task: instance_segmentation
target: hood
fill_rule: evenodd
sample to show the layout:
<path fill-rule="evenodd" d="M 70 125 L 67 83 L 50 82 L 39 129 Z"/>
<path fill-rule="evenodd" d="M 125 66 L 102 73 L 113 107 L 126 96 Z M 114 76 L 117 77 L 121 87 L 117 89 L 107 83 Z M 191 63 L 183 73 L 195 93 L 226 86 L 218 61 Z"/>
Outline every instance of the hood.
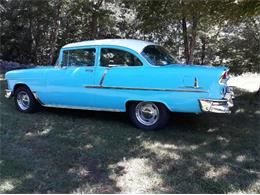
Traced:
<path fill-rule="evenodd" d="M 55 67 L 53 66 L 36 66 L 38 67 L 27 69 L 21 69 L 9 71 L 5 74 L 5 79 L 9 79 L 26 78 L 28 79 L 38 77 L 38 78 L 42 76 L 41 75 L 45 74 L 46 71 Z M 38 70 L 40 69 L 41 71 Z"/>

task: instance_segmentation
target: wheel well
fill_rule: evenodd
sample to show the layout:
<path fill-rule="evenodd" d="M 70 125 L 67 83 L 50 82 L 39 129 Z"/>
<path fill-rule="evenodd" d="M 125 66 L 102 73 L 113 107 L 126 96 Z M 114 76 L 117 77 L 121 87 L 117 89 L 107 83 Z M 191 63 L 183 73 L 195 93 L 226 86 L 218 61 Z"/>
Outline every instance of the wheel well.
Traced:
<path fill-rule="evenodd" d="M 30 93 L 31 92 L 33 96 L 37 103 L 38 101 L 39 105 L 43 105 L 43 104 L 40 100 L 35 93 L 35 92 L 32 91 L 27 85 L 22 83 L 19 83 L 15 85 L 13 89 L 12 96 L 14 96 L 16 90 L 20 87 L 24 87 L 28 89 L 29 91 L 30 89 Z"/>
<path fill-rule="evenodd" d="M 126 104 L 126 111 L 128 111 L 131 104 L 134 103 L 140 102 L 141 101 L 137 101 L 129 100 L 131 101 L 127 101 Z"/>
<path fill-rule="evenodd" d="M 130 105 L 133 103 L 141 102 L 143 101 L 130 100 L 126 102 L 126 112 L 128 110 Z M 162 105 L 163 106 L 169 110 L 170 111 L 168 107 L 165 103 L 154 101 L 148 101 L 151 102 Z"/>
<path fill-rule="evenodd" d="M 20 87 L 25 87 L 29 89 L 30 91 L 30 89 L 26 84 L 18 83 L 20 84 L 16 84 L 13 89 L 13 94 L 14 94 L 16 90 Z"/>

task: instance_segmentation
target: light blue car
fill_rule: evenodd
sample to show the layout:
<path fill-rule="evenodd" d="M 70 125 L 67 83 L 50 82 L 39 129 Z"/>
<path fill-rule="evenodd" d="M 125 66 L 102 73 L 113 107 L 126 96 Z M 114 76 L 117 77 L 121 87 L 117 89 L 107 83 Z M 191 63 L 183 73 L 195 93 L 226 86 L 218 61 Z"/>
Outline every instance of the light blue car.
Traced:
<path fill-rule="evenodd" d="M 119 112 L 128 112 L 130 118 L 136 127 L 148 130 L 158 129 L 164 127 L 168 121 L 170 112 L 200 113 L 203 112 L 230 113 L 229 108 L 233 106 L 232 99 L 233 93 L 226 83 L 228 79 L 228 68 L 224 67 L 217 67 L 179 64 L 164 48 L 151 42 L 137 40 L 123 39 L 108 39 L 104 40 L 87 41 L 68 44 L 61 48 L 59 57 L 55 66 L 50 66 L 38 67 L 31 69 L 9 71 L 4 75 L 7 82 L 6 97 L 9 98 L 13 96 L 18 110 L 25 113 L 36 111 L 38 106 L 91 110 L 97 110 Z"/>

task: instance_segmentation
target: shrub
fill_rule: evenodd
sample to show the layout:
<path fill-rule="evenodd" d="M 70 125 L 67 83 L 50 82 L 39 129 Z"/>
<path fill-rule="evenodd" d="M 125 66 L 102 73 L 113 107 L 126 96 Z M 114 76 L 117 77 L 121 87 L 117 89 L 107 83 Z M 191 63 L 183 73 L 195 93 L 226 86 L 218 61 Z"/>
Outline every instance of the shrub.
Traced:
<path fill-rule="evenodd" d="M 4 61 L 0 59 L 0 71 L 3 72 L 4 72 L 17 69 L 21 69 L 32 68 L 36 66 L 33 64 L 21 64 L 17 62 L 8 61 Z"/>

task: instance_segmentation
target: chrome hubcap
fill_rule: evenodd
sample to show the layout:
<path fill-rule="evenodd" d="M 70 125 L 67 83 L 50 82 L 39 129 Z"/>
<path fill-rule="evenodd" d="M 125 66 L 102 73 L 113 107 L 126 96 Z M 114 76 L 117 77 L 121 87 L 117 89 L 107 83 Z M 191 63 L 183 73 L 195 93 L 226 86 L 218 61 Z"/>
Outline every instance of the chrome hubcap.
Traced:
<path fill-rule="evenodd" d="M 157 106 L 154 103 L 150 102 L 140 102 L 136 107 L 135 112 L 137 120 L 144 125 L 150 126 L 154 124 L 158 121 L 159 117 L 159 110 Z"/>
<path fill-rule="evenodd" d="M 17 95 L 17 103 L 19 107 L 23 110 L 27 110 L 29 108 L 30 104 L 30 99 L 28 95 L 25 91 L 20 91 Z"/>

